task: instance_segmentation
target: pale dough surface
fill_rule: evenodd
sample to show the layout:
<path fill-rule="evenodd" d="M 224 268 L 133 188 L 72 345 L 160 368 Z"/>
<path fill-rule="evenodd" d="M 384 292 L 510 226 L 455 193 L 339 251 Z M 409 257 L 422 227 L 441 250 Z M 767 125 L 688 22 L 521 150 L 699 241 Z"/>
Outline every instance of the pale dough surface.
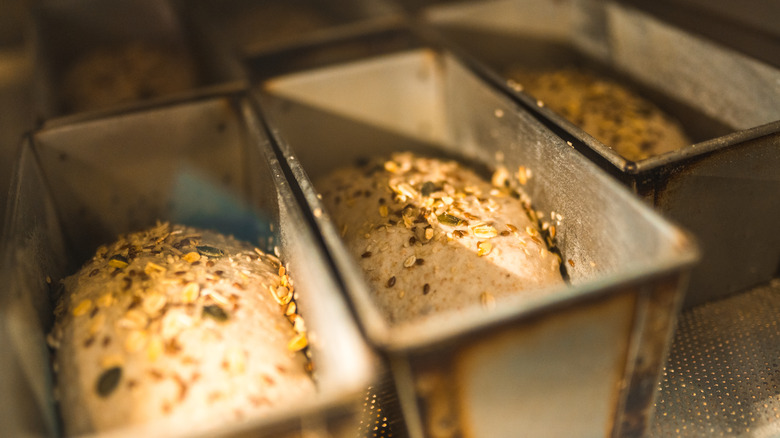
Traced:
<path fill-rule="evenodd" d="M 558 113 L 627 159 L 636 161 L 679 149 L 691 143 L 679 123 L 652 103 L 621 84 L 600 77 L 590 72 L 572 69 L 566 69 L 551 71 L 530 71 L 516 69 L 509 72 L 508 76 L 546 106 Z"/>
<path fill-rule="evenodd" d="M 398 153 L 386 160 L 375 160 L 365 166 L 339 169 L 315 184 L 330 214 L 341 230 L 347 247 L 355 256 L 369 281 L 376 303 L 392 323 L 410 321 L 432 313 L 481 305 L 489 307 L 506 295 L 538 296 L 547 288 L 564 283 L 560 271 L 560 261 L 547 247 L 522 202 L 511 195 L 508 189 L 495 187 L 474 172 L 456 162 L 417 156 L 407 153 Z"/>
<path fill-rule="evenodd" d="M 181 432 L 259 415 L 314 394 L 315 390 L 300 343 L 303 325 L 294 327 L 283 303 L 293 288 L 278 259 L 233 238 L 212 232 L 160 223 L 152 229 L 124 236 L 109 246 L 101 247 L 79 272 L 64 280 L 65 289 L 55 313 L 56 321 L 48 340 L 55 350 L 55 367 L 60 405 L 67 434 L 74 435 L 163 420 L 157 431 L 169 429 Z"/>

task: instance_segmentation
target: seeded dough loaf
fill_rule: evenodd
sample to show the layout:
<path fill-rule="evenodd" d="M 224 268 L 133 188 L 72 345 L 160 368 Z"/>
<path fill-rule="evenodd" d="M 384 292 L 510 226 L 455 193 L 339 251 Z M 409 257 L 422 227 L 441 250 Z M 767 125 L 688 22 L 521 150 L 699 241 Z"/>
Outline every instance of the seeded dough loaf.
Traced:
<path fill-rule="evenodd" d="M 684 147 L 690 143 L 679 123 L 666 114 L 653 104 L 622 85 L 583 70 L 565 69 L 550 71 L 528 71 L 521 69 L 515 69 L 508 72 L 508 77 L 522 85 L 524 89 L 548 107 L 561 115 L 627 159 L 637 161 Z"/>
<path fill-rule="evenodd" d="M 341 230 L 347 247 L 357 258 L 371 286 L 376 301 L 392 323 L 407 321 L 440 311 L 461 309 L 475 305 L 493 306 L 496 299 L 513 294 L 537 296 L 547 287 L 563 284 L 558 256 L 549 251 L 535 224 L 529 218 L 526 206 L 498 181 L 502 187 L 495 187 L 457 162 L 416 156 L 410 153 L 396 153 L 388 160 L 376 160 L 365 166 L 339 169 L 316 183 L 327 210 Z"/>
<path fill-rule="evenodd" d="M 116 47 L 96 49 L 80 58 L 65 72 L 62 87 L 63 98 L 68 110 L 77 111 L 98 109 L 121 103 L 144 100 L 190 89 L 196 85 L 195 65 L 191 58 L 182 51 L 170 49 L 142 43 L 132 43 Z"/>
<path fill-rule="evenodd" d="M 124 236 L 110 246 L 100 248 L 79 272 L 64 280 L 64 291 L 55 313 L 55 325 L 48 340 L 54 349 L 57 391 L 67 435 L 97 432 L 159 420 L 154 432 L 167 435 L 254 416 L 313 394 L 314 387 L 302 349 L 307 345 L 302 320 L 293 308 L 288 311 L 292 297 L 292 285 L 278 259 L 237 240 L 216 233 L 176 225 L 160 224 L 148 230 Z"/>

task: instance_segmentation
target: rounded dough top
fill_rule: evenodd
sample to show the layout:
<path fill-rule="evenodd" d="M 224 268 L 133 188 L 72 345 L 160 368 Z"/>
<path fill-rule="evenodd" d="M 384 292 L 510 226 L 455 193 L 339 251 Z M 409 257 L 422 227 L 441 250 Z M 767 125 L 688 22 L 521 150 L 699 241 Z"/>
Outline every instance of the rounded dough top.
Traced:
<path fill-rule="evenodd" d="M 160 224 L 152 229 L 124 236 L 111 245 L 99 248 L 96 255 L 77 273 L 64 280 L 64 292 L 55 311 L 55 325 L 48 339 L 55 351 L 57 389 L 67 435 L 104 431 L 124 426 L 146 424 L 156 420 L 155 433 L 168 430 L 175 434 L 263 414 L 281 405 L 289 405 L 315 392 L 314 384 L 307 369 L 309 362 L 300 350 L 305 344 L 305 332 L 296 312 L 284 316 L 294 288 L 278 259 L 235 239 L 217 233 L 176 225 Z"/>
<path fill-rule="evenodd" d="M 554 286 L 563 284 L 558 256 L 549 251 L 534 223 L 530 219 L 525 205 L 506 188 L 496 188 L 472 171 L 455 162 L 416 156 L 410 153 L 396 153 L 388 160 L 376 160 L 363 167 L 351 167 L 337 170 L 316 184 L 329 213 L 340 229 L 347 247 L 356 257 L 370 284 L 375 300 L 391 323 L 407 321 L 440 311 L 461 309 L 475 305 L 492 306 L 503 296 L 518 294 L 530 297 L 539 296 Z"/>
<path fill-rule="evenodd" d="M 589 72 L 572 69 L 564 69 L 552 71 L 528 71 L 521 69 L 512 69 L 507 76 L 518 82 L 530 93 L 544 104 L 627 159 L 637 161 L 679 149 L 691 143 L 679 123 L 655 105 L 623 85 L 597 76 Z"/>

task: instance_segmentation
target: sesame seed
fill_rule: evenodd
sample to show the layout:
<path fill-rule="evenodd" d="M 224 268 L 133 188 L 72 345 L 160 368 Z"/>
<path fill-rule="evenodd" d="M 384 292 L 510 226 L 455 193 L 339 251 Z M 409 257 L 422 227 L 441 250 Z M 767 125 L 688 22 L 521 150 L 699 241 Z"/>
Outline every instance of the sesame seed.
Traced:
<path fill-rule="evenodd" d="M 143 331 L 135 330 L 130 332 L 125 340 L 124 349 L 129 353 L 134 353 L 140 351 L 146 345 L 147 339 L 147 334 Z"/>
<path fill-rule="evenodd" d="M 492 246 L 489 242 L 483 241 L 479 242 L 478 242 L 477 246 L 478 250 L 477 252 L 478 256 L 483 256 L 487 255 L 491 252 L 492 248 Z"/>
<path fill-rule="evenodd" d="M 525 166 L 519 166 L 517 174 L 516 173 L 519 183 L 522 185 L 526 185 L 527 181 L 529 178 L 529 173 L 527 170 Z"/>
<path fill-rule="evenodd" d="M 362 258 L 367 258 L 371 257 L 372 253 L 373 252 L 367 251 L 362 254 L 361 255 Z"/>
<path fill-rule="evenodd" d="M 200 287 L 198 283 L 192 282 L 187 284 L 182 291 L 182 298 L 183 302 L 188 303 L 192 303 L 197 299 L 200 294 Z"/>
<path fill-rule="evenodd" d="M 288 344 L 288 349 L 291 351 L 299 351 L 305 348 L 308 344 L 308 342 L 305 333 L 298 333 Z"/>
<path fill-rule="evenodd" d="M 416 264 L 416 257 L 413 255 L 409 257 L 403 262 L 404 267 L 409 268 Z"/>
<path fill-rule="evenodd" d="M 198 252 L 192 251 L 182 256 L 182 259 L 189 263 L 193 263 L 196 261 L 200 260 L 200 255 Z M 151 262 L 150 261 L 145 269 L 146 273 L 150 273 L 148 270 L 150 269 L 150 265 L 155 265 Z"/>
<path fill-rule="evenodd" d="M 495 299 L 490 293 L 486 292 L 482 292 L 480 296 L 480 300 L 484 308 L 491 310 L 495 308 Z"/>
<path fill-rule="evenodd" d="M 387 287 L 390 288 L 394 286 L 396 282 L 396 278 L 397 277 L 393 276 L 389 278 L 386 284 Z"/>
<path fill-rule="evenodd" d="M 88 299 L 83 299 L 73 310 L 73 315 L 77 317 L 88 313 L 91 309 L 92 305 L 92 301 Z"/>
<path fill-rule="evenodd" d="M 297 310 L 297 306 L 295 302 L 293 301 L 291 301 L 288 306 L 285 312 L 285 316 L 290 316 L 295 314 Z"/>
<path fill-rule="evenodd" d="M 423 287 L 423 294 L 426 295 L 430 292 L 430 286 L 427 282 Z"/>

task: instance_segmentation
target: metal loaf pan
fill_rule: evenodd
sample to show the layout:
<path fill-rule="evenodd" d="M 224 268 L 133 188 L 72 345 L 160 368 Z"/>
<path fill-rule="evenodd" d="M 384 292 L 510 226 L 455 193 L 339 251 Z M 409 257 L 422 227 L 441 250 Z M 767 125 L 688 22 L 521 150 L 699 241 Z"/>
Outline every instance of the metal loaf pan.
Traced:
<path fill-rule="evenodd" d="M 211 27 L 242 57 L 248 57 L 281 52 L 302 44 L 307 44 L 375 32 L 396 27 L 404 23 L 404 17 L 401 10 L 392 1 L 378 0 L 347 0 L 335 2 L 312 0 L 289 0 L 285 1 L 263 0 L 198 0 L 184 2 L 191 11 L 205 22 L 211 23 Z"/>
<path fill-rule="evenodd" d="M 574 146 L 657 208 L 662 213 L 695 234 L 702 248 L 702 261 L 693 271 L 685 308 L 768 282 L 780 267 L 780 203 L 776 202 L 780 187 L 780 70 L 663 22 L 644 12 L 610 1 L 499 1 L 446 4 L 429 9 L 421 16 L 426 28 L 433 29 L 482 68 L 482 73 L 561 132 Z M 535 99 L 502 76 L 510 65 L 538 68 L 585 66 L 630 84 L 681 122 L 694 144 L 679 150 L 636 162 L 629 161 L 546 107 L 539 107 Z"/>
<path fill-rule="evenodd" d="M 448 52 L 420 48 L 272 78 L 255 90 L 285 162 L 294 178 L 340 274 L 368 339 L 389 357 L 410 436 L 513 437 L 519 430 L 530 436 L 640 436 L 647 426 L 655 385 L 663 363 L 690 266 L 696 259 L 695 246 L 684 233 L 672 226 L 548 130 L 504 94 L 483 81 Z M 312 181 L 338 166 L 348 165 L 362 158 L 402 150 L 457 157 L 476 166 L 506 165 L 510 170 L 524 164 L 534 174 L 525 187 L 536 208 L 558 227 L 558 241 L 572 284 L 535 301 L 506 300 L 488 312 L 478 305 L 461 313 L 436 315 L 404 325 L 391 325 L 375 307 L 363 276 L 321 203 Z"/>
<path fill-rule="evenodd" d="M 214 430 L 202 431 L 203 436 L 296 436 L 326 433 L 354 437 L 362 400 L 373 373 L 374 359 L 358 329 L 327 262 L 288 185 L 266 135 L 248 99 L 227 95 L 36 131 L 25 140 L 14 174 L 10 212 L 3 236 L 0 342 L 4 343 L 0 371 L 4 394 L 0 422 L 9 436 L 57 436 L 57 416 L 53 402 L 46 335 L 52 324 L 50 292 L 59 279 L 76 271 L 100 244 L 111 242 L 120 234 L 138 230 L 162 220 L 209 228 L 232 234 L 279 255 L 295 282 L 301 314 L 306 318 L 319 393 L 316 397 L 288 410 L 281 409 L 264 418 L 250 418 L 239 424 L 215 425 Z M 117 436 L 157 435 L 152 424 L 147 428 L 117 430 Z"/>
<path fill-rule="evenodd" d="M 35 118 L 41 123 L 66 124 L 84 114 L 99 115 L 118 108 L 124 109 L 151 106 L 167 100 L 185 100 L 195 95 L 213 95 L 245 88 L 247 84 L 240 62 L 211 35 L 205 27 L 182 12 L 170 0 L 120 0 L 108 2 L 97 0 L 40 1 L 33 10 L 34 31 L 32 41 L 35 54 L 34 94 L 33 99 Z M 89 63 L 92 72 L 101 72 L 102 76 L 91 78 L 93 84 L 106 83 L 113 84 L 115 93 L 123 84 L 126 88 L 135 87 L 137 98 L 98 105 L 74 104 L 75 97 L 67 93 L 76 87 L 66 81 L 70 70 L 83 63 Z M 169 58 L 174 54 L 180 55 L 178 69 L 156 54 L 155 50 L 165 50 L 164 55 Z M 94 60 L 95 53 L 104 53 L 108 49 L 116 57 L 102 62 Z M 178 83 L 172 83 L 170 77 L 179 78 Z M 138 83 L 150 89 L 145 91 Z"/>

